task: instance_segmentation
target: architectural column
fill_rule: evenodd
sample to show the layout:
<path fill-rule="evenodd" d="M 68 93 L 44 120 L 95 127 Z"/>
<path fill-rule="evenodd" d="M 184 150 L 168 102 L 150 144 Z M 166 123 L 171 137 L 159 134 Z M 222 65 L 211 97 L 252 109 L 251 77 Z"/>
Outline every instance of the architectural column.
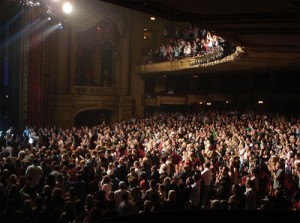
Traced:
<path fill-rule="evenodd" d="M 70 51 L 69 47 L 70 35 L 70 31 L 71 30 L 67 29 L 56 30 L 57 40 L 57 52 L 56 57 L 57 63 L 56 67 L 55 80 L 56 78 L 54 89 L 55 87 L 55 93 L 61 95 L 70 93 L 69 92 L 69 61 Z"/>
<path fill-rule="evenodd" d="M 136 64 L 137 65 L 141 63 L 142 55 L 142 50 L 141 52 L 143 42 L 144 26 L 144 19 L 145 19 L 143 14 L 135 12 L 132 12 L 131 28 L 131 32 L 132 34 L 130 38 L 131 40 L 131 52 L 130 71 L 129 69 L 130 75 L 130 85 L 131 93 L 132 97 L 136 99 L 137 100 L 133 102 L 135 105 L 134 109 L 136 114 L 141 116 L 143 113 L 142 98 L 144 94 L 144 82 L 141 78 L 135 71 Z"/>
<path fill-rule="evenodd" d="M 121 64 L 122 70 L 121 68 L 120 83 L 120 94 L 123 95 L 128 95 L 130 94 L 129 83 L 129 74 L 130 70 L 129 66 L 131 54 L 130 45 L 130 39 L 131 35 L 130 30 L 126 30 L 125 33 L 125 35 L 122 42 L 122 59 Z M 126 27 L 130 27 L 131 24 L 129 16 L 126 17 L 128 18 L 126 22 L 124 22 Z"/>

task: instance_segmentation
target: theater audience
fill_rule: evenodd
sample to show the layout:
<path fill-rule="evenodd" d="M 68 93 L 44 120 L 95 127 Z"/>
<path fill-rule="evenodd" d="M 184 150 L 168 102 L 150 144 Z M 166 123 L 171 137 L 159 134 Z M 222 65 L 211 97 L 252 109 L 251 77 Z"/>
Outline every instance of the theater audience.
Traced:
<path fill-rule="evenodd" d="M 267 113 L 202 111 L 197 113 L 162 113 L 144 118 L 135 118 L 114 123 L 110 126 L 103 123 L 90 128 L 86 126 L 64 130 L 56 127 L 45 127 L 35 128 L 35 140 L 29 143 L 27 135 L 15 133 L 1 139 L 0 168 L 1 222 L 90 222 L 108 216 L 135 213 L 147 213 L 155 211 L 179 209 L 228 210 L 288 210 L 299 211 L 300 153 L 300 117 L 289 117 L 278 114 Z M 7 145 L 13 145 L 13 153 L 7 150 Z"/>

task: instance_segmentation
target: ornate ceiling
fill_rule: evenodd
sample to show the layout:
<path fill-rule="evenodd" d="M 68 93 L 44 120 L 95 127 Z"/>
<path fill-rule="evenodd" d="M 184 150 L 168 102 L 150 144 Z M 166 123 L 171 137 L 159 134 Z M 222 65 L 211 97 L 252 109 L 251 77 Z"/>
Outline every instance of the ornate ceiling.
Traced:
<path fill-rule="evenodd" d="M 298 0 L 253 0 L 249 1 L 233 0 L 125 0 L 99 0 L 140 11 L 171 20 L 186 21 L 200 25 L 201 27 L 216 31 L 217 34 L 237 45 L 242 46 L 245 53 L 237 60 L 231 63 L 226 63 L 201 70 L 206 73 L 215 72 L 248 72 L 267 71 L 274 72 L 287 70 L 300 73 L 300 4 Z"/>

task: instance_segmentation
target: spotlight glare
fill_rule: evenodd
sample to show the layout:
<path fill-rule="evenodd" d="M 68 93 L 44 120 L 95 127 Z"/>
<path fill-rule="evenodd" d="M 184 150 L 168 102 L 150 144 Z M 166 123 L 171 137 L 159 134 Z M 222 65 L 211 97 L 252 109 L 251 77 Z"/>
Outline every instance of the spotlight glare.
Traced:
<path fill-rule="evenodd" d="M 58 26 L 59 29 L 63 29 L 63 27 L 62 23 L 59 23 Z"/>
<path fill-rule="evenodd" d="M 48 17 L 48 20 L 51 21 L 51 17 Z"/>
<path fill-rule="evenodd" d="M 62 7 L 63 11 L 67 14 L 70 14 L 72 12 L 73 8 L 70 2 L 64 2 Z"/>

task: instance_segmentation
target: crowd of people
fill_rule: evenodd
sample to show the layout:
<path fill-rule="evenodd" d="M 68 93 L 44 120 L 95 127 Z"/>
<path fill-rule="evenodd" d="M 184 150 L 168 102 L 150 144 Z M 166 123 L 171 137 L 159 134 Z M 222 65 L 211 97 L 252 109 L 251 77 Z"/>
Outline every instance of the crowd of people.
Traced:
<path fill-rule="evenodd" d="M 37 127 L 27 126 L 23 133 L 16 133 L 12 127 L 1 135 L 0 169 L 1 173 L 0 184 L 0 200 L 1 222 L 94 222 L 107 217 L 155 212 L 165 210 L 283 210 L 300 211 L 299 197 L 300 181 L 300 118 L 270 113 L 238 112 L 202 111 L 195 113 L 163 113 L 141 117 L 135 117 L 109 125 L 104 122 L 93 127 L 84 126 L 70 129 L 64 129 L 57 127 Z"/>
<path fill-rule="evenodd" d="M 172 37 L 170 37 L 165 41 L 155 50 L 150 49 L 146 61 L 147 63 L 151 63 L 167 61 L 178 60 L 184 58 L 190 57 L 194 57 L 198 56 L 200 58 L 205 56 L 209 56 L 211 57 L 206 57 L 205 61 L 210 61 L 214 59 L 218 59 L 222 57 L 224 53 L 223 45 L 227 43 L 224 39 L 209 31 L 200 28 L 196 26 L 191 26 L 186 28 L 180 33 Z"/>

